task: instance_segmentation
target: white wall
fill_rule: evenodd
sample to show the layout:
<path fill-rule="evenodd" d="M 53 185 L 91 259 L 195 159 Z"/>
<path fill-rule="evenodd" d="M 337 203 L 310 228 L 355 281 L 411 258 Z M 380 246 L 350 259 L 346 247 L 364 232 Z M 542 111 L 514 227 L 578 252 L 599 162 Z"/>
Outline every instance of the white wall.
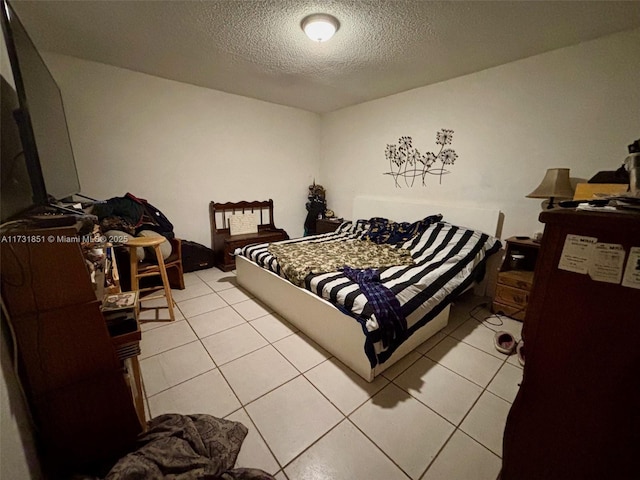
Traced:
<path fill-rule="evenodd" d="M 102 199 L 121 196 L 128 192 L 146 199 L 161 210 L 173 222 L 177 236 L 210 246 L 209 201 L 265 200 L 273 197 L 275 224 L 293 236 L 301 236 L 306 213 L 307 187 L 319 173 L 320 118 L 317 114 L 151 76 L 102 64 L 54 54 L 46 54 L 45 59 L 61 88 L 83 194 Z"/>
<path fill-rule="evenodd" d="M 311 113 L 52 53 L 45 56 L 62 90 L 83 193 L 102 199 L 130 192 L 150 200 L 174 222 L 177 235 L 208 245 L 210 241 L 207 205 L 210 200 L 227 201 L 274 198 L 276 223 L 294 236 L 302 234 L 307 186 L 314 178 L 327 188 L 329 205 L 338 215 L 350 217 L 353 197 L 358 194 L 379 194 L 496 207 L 505 213 L 503 236 L 530 234 L 543 227 L 537 221 L 541 201 L 524 197 L 538 185 L 548 167 L 570 167 L 572 177 L 586 179 L 601 170 L 612 170 L 620 166 L 627 153 L 625 146 L 640 136 L 640 91 L 637 87 L 637 63 L 633 59 L 640 58 L 640 29 L 635 29 L 348 108 L 321 116 Z M 455 130 L 452 146 L 460 156 L 439 185 L 436 177 L 427 177 L 427 186 L 395 188 L 384 156 L 385 145 L 409 134 L 421 151 L 435 150 L 435 133 L 443 127 Z"/>
<path fill-rule="evenodd" d="M 525 198 L 540 182 L 548 167 L 570 167 L 572 177 L 587 179 L 600 170 L 616 170 L 627 155 L 627 145 L 640 137 L 640 91 L 638 80 L 638 60 L 640 56 L 640 28 L 536 56 L 437 84 L 416 89 L 327 114 L 322 116 L 321 179 L 328 192 L 328 204 L 341 216 L 350 217 L 353 196 L 360 194 L 375 194 L 498 207 L 505 215 L 503 237 L 514 235 L 529 235 L 543 227 L 537 220 L 541 200 Z M 436 177 L 427 177 L 427 187 L 395 188 L 392 177 L 382 175 L 390 169 L 384 153 L 386 143 L 396 143 L 400 136 L 409 135 L 421 151 L 435 151 L 435 133 L 442 128 L 454 129 L 453 145 L 459 158 L 439 185 Z"/>

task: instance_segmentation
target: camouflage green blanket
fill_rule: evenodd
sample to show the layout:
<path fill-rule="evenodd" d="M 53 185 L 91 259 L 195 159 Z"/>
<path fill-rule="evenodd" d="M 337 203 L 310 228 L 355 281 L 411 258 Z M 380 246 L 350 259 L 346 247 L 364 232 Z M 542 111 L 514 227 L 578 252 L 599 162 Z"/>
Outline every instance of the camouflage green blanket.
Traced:
<path fill-rule="evenodd" d="M 395 248 L 387 244 L 376 244 L 370 241 L 361 240 L 344 241 L 340 240 L 334 242 L 269 244 L 268 251 L 275 256 L 282 271 L 291 282 L 297 286 L 304 287 L 305 278 L 311 273 L 316 274 L 338 271 L 345 266 L 358 269 L 387 267 L 401 265 L 413 265 L 413 260 L 408 250 Z"/>

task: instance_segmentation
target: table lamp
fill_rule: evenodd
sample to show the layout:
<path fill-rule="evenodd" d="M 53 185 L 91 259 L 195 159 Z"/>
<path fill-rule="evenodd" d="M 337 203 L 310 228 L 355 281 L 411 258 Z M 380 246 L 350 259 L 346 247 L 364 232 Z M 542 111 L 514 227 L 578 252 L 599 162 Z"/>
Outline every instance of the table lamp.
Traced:
<path fill-rule="evenodd" d="M 526 196 L 528 198 L 540 198 L 549 199 L 547 205 L 547 200 L 543 201 L 542 206 L 547 209 L 551 209 L 555 207 L 554 202 L 554 198 L 572 198 L 574 194 L 569 177 L 569 168 L 552 168 L 547 170 L 545 175 L 541 183 L 536 189 Z"/>

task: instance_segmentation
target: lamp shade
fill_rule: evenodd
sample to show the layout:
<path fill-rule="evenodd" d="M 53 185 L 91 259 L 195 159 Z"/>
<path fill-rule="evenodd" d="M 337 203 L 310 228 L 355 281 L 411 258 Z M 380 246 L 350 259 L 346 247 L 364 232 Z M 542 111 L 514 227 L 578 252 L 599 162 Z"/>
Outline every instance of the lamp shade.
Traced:
<path fill-rule="evenodd" d="M 302 20 L 301 27 L 308 37 L 313 40 L 319 42 L 323 42 L 329 40 L 339 28 L 339 21 L 334 17 L 327 14 L 314 14 L 306 17 Z"/>
<path fill-rule="evenodd" d="M 573 189 L 571 186 L 568 168 L 553 168 L 548 169 L 541 183 L 536 189 L 526 196 L 529 198 L 572 198 L 574 194 Z"/>

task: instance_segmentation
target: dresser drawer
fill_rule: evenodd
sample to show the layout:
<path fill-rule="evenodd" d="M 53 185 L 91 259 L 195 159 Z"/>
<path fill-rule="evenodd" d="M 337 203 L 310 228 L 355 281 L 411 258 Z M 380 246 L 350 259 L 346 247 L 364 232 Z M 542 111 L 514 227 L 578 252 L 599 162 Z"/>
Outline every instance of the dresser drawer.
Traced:
<path fill-rule="evenodd" d="M 533 283 L 534 271 L 514 270 L 506 271 L 498 273 L 498 283 L 500 284 L 507 285 L 521 289 L 527 290 L 531 290 L 531 288 Z"/>
<path fill-rule="evenodd" d="M 529 291 L 501 284 L 497 284 L 494 301 L 509 305 L 525 307 L 528 303 Z"/>

